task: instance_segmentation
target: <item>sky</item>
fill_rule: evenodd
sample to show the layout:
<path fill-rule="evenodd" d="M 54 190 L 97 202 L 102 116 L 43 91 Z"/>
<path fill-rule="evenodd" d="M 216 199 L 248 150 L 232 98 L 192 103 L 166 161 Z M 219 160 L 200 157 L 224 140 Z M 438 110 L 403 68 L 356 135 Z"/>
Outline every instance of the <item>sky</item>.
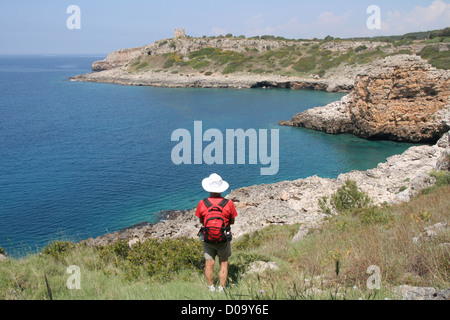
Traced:
<path fill-rule="evenodd" d="M 209 0 L 172 1 L 136 0 L 0 0 L 0 54 L 94 54 L 103 55 L 119 49 L 143 46 L 161 39 L 173 38 L 174 29 L 185 27 L 187 35 L 194 37 L 224 35 L 230 33 L 236 36 L 274 35 L 294 39 L 323 38 L 329 35 L 343 38 L 364 36 L 397 35 L 410 32 L 435 30 L 450 26 L 450 0 L 320 0 L 313 1 L 293 0 L 274 1 L 260 0 L 229 0 L 225 1 Z M 379 28 L 368 28 L 367 22 L 374 12 L 366 13 L 370 5 L 378 5 L 381 21 Z M 66 10 L 72 5 L 79 7 L 79 15 L 74 16 L 75 12 Z M 79 28 L 68 28 L 68 21 L 72 24 L 79 21 Z"/>

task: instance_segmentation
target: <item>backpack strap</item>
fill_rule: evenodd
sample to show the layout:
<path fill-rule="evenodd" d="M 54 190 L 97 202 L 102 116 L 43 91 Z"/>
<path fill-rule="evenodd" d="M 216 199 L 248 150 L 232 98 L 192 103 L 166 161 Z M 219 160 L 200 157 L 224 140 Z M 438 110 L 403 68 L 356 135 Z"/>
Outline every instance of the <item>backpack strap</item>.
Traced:
<path fill-rule="evenodd" d="M 222 208 L 224 208 L 227 204 L 229 201 L 229 200 L 224 198 L 218 205 L 219 206 Z"/>
<path fill-rule="evenodd" d="M 218 205 L 219 207 L 224 208 L 227 204 L 229 201 L 229 200 L 224 198 Z M 207 208 L 213 207 L 213 205 L 209 200 L 208 198 L 207 198 L 203 200 L 204 203 Z"/>
<path fill-rule="evenodd" d="M 207 208 L 209 208 L 213 206 L 213 205 L 209 200 L 208 198 L 207 198 L 203 200 L 204 203 Z"/>

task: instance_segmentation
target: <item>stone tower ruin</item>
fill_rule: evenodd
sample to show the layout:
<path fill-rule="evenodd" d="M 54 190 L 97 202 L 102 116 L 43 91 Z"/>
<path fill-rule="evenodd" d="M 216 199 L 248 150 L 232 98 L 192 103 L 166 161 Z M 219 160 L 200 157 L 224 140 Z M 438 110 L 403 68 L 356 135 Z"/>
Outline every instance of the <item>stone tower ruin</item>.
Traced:
<path fill-rule="evenodd" d="M 184 26 L 181 31 L 179 29 L 175 28 L 174 37 L 175 38 L 181 38 L 186 37 L 185 30 Z"/>

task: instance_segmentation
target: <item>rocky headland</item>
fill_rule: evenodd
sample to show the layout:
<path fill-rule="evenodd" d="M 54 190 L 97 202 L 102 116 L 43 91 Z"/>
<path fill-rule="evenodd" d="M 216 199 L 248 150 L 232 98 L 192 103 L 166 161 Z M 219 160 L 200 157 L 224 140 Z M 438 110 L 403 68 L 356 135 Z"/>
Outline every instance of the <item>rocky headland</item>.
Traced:
<path fill-rule="evenodd" d="M 374 61 L 386 56 L 394 55 L 404 52 L 417 55 L 431 50 L 436 54 L 449 51 L 447 43 L 438 43 L 412 42 L 396 45 L 388 41 L 364 40 L 359 41 L 347 40 L 314 40 L 258 39 L 235 37 L 210 37 L 194 38 L 176 33 L 173 39 L 163 39 L 141 47 L 118 50 L 109 54 L 104 60 L 95 61 L 91 67 L 94 72 L 75 76 L 70 80 L 109 83 L 140 86 L 221 88 L 278 88 L 319 90 L 333 92 L 348 92 L 353 89 L 355 76 Z"/>
<path fill-rule="evenodd" d="M 279 124 L 306 128 L 323 131 L 331 134 L 346 133 L 351 133 L 364 138 L 377 139 L 385 139 L 399 141 L 435 143 L 450 127 L 450 72 L 434 68 L 419 56 L 407 55 L 395 55 L 376 62 L 356 76 L 353 90 L 340 101 L 335 102 L 323 107 L 319 107 L 297 114 L 289 121 L 281 121 Z"/>

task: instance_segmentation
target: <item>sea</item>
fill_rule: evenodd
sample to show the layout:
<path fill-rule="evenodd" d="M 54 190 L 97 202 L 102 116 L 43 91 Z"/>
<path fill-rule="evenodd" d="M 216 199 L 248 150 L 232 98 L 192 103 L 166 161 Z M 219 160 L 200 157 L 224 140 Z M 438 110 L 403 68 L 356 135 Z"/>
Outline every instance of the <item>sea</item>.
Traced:
<path fill-rule="evenodd" d="M 215 172 L 230 184 L 230 190 L 251 185 L 299 179 L 314 175 L 327 178 L 335 178 L 342 173 L 373 168 L 394 154 L 400 154 L 412 145 L 387 141 L 370 141 L 351 135 L 331 135 L 306 129 L 279 126 L 278 122 L 310 108 L 321 106 L 340 99 L 344 94 L 305 90 L 259 89 L 162 88 L 70 81 L 71 76 L 90 72 L 92 63 L 105 56 L 27 55 L 21 56 L 0 56 L 0 244 L 12 257 L 38 252 L 46 245 L 56 240 L 78 241 L 116 231 L 142 222 L 157 223 L 163 210 L 184 210 L 193 208 L 207 195 L 201 185 L 202 179 Z M 268 167 L 260 161 L 250 163 L 249 154 L 250 146 L 244 146 L 247 158 L 242 164 L 223 162 L 223 164 L 174 163 L 172 153 L 181 140 L 175 141 L 172 136 L 178 128 L 191 133 L 194 147 L 194 125 L 200 121 L 204 132 L 211 129 L 226 136 L 226 130 L 254 130 L 262 142 L 263 136 L 258 134 L 266 130 L 269 154 L 273 129 L 278 133 L 279 168 L 274 175 L 261 175 L 261 168 Z M 204 150 L 211 142 L 203 141 L 201 146 Z"/>

